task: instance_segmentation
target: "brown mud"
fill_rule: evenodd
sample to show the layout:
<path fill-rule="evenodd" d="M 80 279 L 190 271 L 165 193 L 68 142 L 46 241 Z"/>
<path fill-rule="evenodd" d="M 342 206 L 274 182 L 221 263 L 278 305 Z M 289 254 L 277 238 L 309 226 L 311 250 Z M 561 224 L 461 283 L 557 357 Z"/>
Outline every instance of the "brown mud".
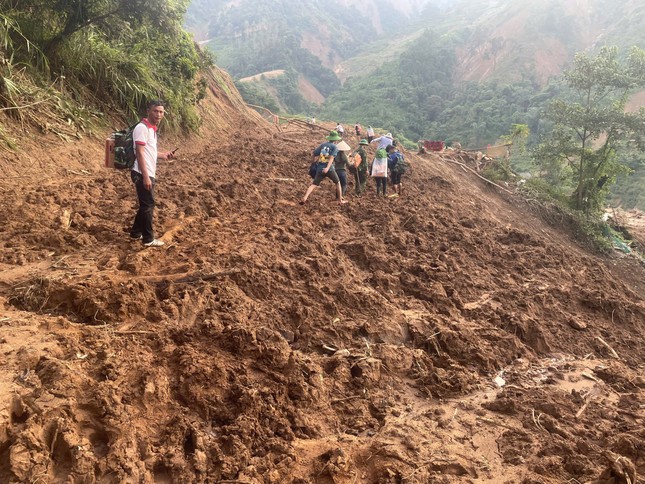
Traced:
<path fill-rule="evenodd" d="M 302 207 L 297 203 L 307 186 L 308 151 L 322 140 L 322 131 L 294 129 L 282 134 L 241 112 L 222 95 L 209 101 L 217 114 L 175 162 L 159 167 L 155 226 L 166 247 L 146 250 L 127 236 L 137 202 L 127 174 L 96 168 L 101 149 L 79 147 L 79 156 L 69 159 L 67 146 L 32 152 L 43 176 L 22 173 L 7 162 L 0 188 L 0 351 L 0 482 L 80 483 L 263 482 L 334 483 L 488 483 L 633 482 L 645 472 L 644 379 L 645 332 L 644 271 L 635 260 L 588 253 L 562 225 L 551 224 L 519 196 L 502 192 L 439 156 L 407 154 L 413 169 L 405 178 L 403 198 L 350 197 L 348 206 L 335 205 L 329 181 Z"/>

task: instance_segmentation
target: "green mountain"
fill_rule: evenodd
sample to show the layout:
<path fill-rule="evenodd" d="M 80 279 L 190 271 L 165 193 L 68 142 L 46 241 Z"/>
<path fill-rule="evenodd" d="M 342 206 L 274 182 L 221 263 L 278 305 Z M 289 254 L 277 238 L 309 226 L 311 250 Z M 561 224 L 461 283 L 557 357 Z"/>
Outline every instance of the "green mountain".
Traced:
<path fill-rule="evenodd" d="M 645 4 L 640 0 L 624 0 L 619 6 L 608 0 L 536 0 L 528 3 L 508 0 L 471 0 L 402 2 L 371 0 L 367 6 L 351 0 L 324 2 L 309 0 L 299 3 L 282 0 L 235 1 L 195 0 L 189 9 L 187 25 L 233 75 L 246 101 L 277 111 L 314 115 L 321 119 L 374 125 L 411 140 L 424 139 L 459 140 L 466 148 L 480 148 L 496 142 L 514 124 L 528 124 L 530 131 L 529 147 L 552 128 L 541 114 L 551 99 L 564 95 L 560 77 L 578 52 L 597 49 L 604 45 L 617 45 L 625 55 L 631 45 L 645 46 Z"/>
<path fill-rule="evenodd" d="M 290 111 L 305 112 L 341 87 L 341 78 L 334 70 L 346 59 L 355 55 L 362 45 L 370 43 L 381 35 L 390 36 L 402 25 L 406 25 L 430 0 L 370 0 L 366 1 L 340 0 L 325 2 L 317 0 L 256 0 L 252 1 L 196 0 L 190 5 L 186 18 L 186 26 L 195 36 L 197 40 L 215 53 L 218 64 L 227 69 L 236 80 L 282 70 L 282 76 L 266 76 L 260 86 L 239 86 L 252 103 L 270 99 L 274 107 L 283 107 Z M 440 5 L 451 2 L 435 1 Z"/>

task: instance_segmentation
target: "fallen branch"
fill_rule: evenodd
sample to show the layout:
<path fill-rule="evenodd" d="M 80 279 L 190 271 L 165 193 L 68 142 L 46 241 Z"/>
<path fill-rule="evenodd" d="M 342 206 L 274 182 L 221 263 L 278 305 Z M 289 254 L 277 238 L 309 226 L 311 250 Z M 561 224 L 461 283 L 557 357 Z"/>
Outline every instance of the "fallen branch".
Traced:
<path fill-rule="evenodd" d="M 281 137 L 281 141 L 285 141 L 298 144 L 302 144 L 302 140 L 298 140 L 291 138 L 285 137 Z"/>
<path fill-rule="evenodd" d="M 600 337 L 598 336 L 595 338 L 604 346 L 605 346 L 612 356 L 617 359 L 620 359 L 619 356 L 615 350 L 605 341 Z"/>
<path fill-rule="evenodd" d="M 154 331 L 134 330 L 130 330 L 128 331 L 114 331 L 114 334 L 119 335 L 140 335 L 155 334 L 155 332 Z"/>
<path fill-rule="evenodd" d="M 56 268 L 60 267 L 57 265 L 62 262 L 65 259 L 71 256 L 69 255 L 65 255 L 57 260 L 57 261 L 53 263 L 51 267 Z"/>
<path fill-rule="evenodd" d="M 330 402 L 333 403 L 337 403 L 352 400 L 362 398 L 360 395 L 355 395 L 357 396 L 352 396 L 344 398 L 336 399 L 334 399 Z"/>
<path fill-rule="evenodd" d="M 594 385 L 590 392 L 586 395 L 584 404 L 582 406 L 578 411 L 575 416 L 577 420 L 582 414 L 583 414 L 586 409 L 588 405 L 596 396 L 600 395 L 601 391 L 600 387 L 598 385 Z"/>
<path fill-rule="evenodd" d="M 8 107 L 0 108 L 0 111 L 14 110 L 18 110 L 27 108 L 35 106 L 50 101 L 49 99 L 45 99 L 45 100 L 36 101 L 36 102 L 21 106 L 12 106 Z"/>
<path fill-rule="evenodd" d="M 587 400 L 578 411 L 575 416 L 577 420 L 582 414 L 583 414 L 591 400 Z"/>
<path fill-rule="evenodd" d="M 476 420 L 495 425 L 505 428 L 509 430 L 515 431 L 516 429 L 510 426 L 500 422 L 494 421 L 494 420 L 482 417 L 477 417 Z"/>
<path fill-rule="evenodd" d="M 582 372 L 581 375 L 583 377 L 590 380 L 597 382 L 601 381 L 600 380 L 591 374 L 590 374 L 586 372 Z"/>
<path fill-rule="evenodd" d="M 490 184 L 495 186 L 500 189 L 510 194 L 513 194 L 513 192 L 488 179 L 482 176 L 474 170 L 463 163 L 445 158 L 441 157 L 442 161 L 446 161 L 460 166 L 465 169 L 471 172 L 481 179 Z"/>

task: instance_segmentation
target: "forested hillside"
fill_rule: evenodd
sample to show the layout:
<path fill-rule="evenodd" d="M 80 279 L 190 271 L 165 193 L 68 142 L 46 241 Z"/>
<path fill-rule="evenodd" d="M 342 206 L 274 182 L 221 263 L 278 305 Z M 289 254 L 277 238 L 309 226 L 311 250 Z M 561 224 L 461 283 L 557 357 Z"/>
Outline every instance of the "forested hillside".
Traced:
<path fill-rule="evenodd" d="M 325 118 L 387 126 L 410 138 L 423 137 L 460 140 L 466 145 L 475 147 L 492 143 L 514 123 L 529 124 L 534 140 L 541 129 L 538 111 L 559 91 L 554 81 L 571 61 L 576 52 L 606 44 L 621 46 L 625 53 L 630 45 L 643 45 L 643 34 L 638 27 L 644 20 L 645 10 L 636 0 L 627 0 L 619 10 L 606 0 L 524 2 L 500 1 L 408 2 L 398 10 L 386 2 L 377 2 L 376 9 L 359 8 L 354 2 L 334 4 L 321 11 L 319 4 L 313 1 L 297 6 L 286 0 L 278 2 L 228 2 L 221 0 L 195 0 L 189 8 L 187 26 L 199 35 L 236 79 L 275 70 L 284 70 L 284 75 L 255 86 L 238 86 L 252 103 L 303 114 L 316 114 Z M 303 75 L 328 100 L 320 109 L 308 102 L 300 88 Z"/>
<path fill-rule="evenodd" d="M 312 0 L 298 5 L 288 0 L 251 2 L 247 1 L 197 0 L 189 8 L 187 26 L 198 35 L 236 79 L 252 76 L 250 81 L 236 83 L 246 101 L 276 111 L 305 115 L 352 124 L 358 122 L 380 127 L 412 141 L 422 138 L 459 142 L 472 150 L 496 143 L 514 125 L 528 126 L 528 147 L 534 149 L 554 124 L 543 115 L 551 100 L 571 95 L 563 87 L 562 72 L 570 66 L 577 52 L 596 51 L 605 45 L 616 45 L 624 58 L 632 45 L 644 45 L 645 6 L 636 0 L 627 0 L 618 7 L 608 0 L 548 0 L 536 2 L 473 0 L 403 2 L 399 7 L 384 0 L 362 6 L 352 1 L 322 5 Z M 617 195 L 627 206 L 635 203 L 640 185 L 630 186 L 639 176 L 621 179 Z M 639 170 L 640 166 L 624 158 L 624 162 Z M 526 171 L 529 166 L 524 162 L 516 168 Z"/>
<path fill-rule="evenodd" d="M 391 36 L 402 26 L 409 24 L 411 16 L 416 16 L 428 2 L 443 4 L 450 3 L 445 1 L 419 0 L 397 1 L 383 0 L 331 2 L 323 3 L 313 0 L 298 2 L 291 0 L 261 0 L 234 2 L 223 0 L 194 0 L 188 11 L 186 25 L 201 43 L 216 53 L 218 64 L 224 67 L 237 79 L 277 70 L 284 71 L 283 75 L 269 80 L 261 86 L 265 93 L 257 92 L 257 87 L 238 85 L 249 102 L 275 107 L 281 106 L 292 112 L 307 112 L 314 108 L 301 88 L 303 79 L 315 87 L 323 98 L 342 87 L 334 70 L 343 60 L 356 55 L 361 48 L 381 35 Z"/>

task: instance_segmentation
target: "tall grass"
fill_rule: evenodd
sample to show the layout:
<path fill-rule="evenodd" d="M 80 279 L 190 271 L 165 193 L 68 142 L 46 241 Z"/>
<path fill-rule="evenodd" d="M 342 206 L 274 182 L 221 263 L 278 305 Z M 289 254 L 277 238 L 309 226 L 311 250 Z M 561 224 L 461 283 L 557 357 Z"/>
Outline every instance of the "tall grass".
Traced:
<path fill-rule="evenodd" d="M 65 10 L 55 3 L 41 2 L 35 9 L 22 3 L 0 0 L 0 123 L 6 114 L 45 128 L 38 118 L 44 108 L 46 117 L 60 117 L 69 125 L 85 130 L 101 112 L 119 113 L 130 122 L 138 118 L 148 100 L 160 98 L 166 101 L 169 113 L 168 129 L 192 131 L 198 129 L 199 121 L 195 105 L 204 94 L 199 79 L 199 70 L 212 64 L 212 60 L 200 53 L 187 33 L 181 30 L 181 10 L 186 8 L 172 0 L 155 0 L 153 5 L 138 4 L 140 19 L 133 23 L 126 13 L 115 11 L 108 20 L 88 23 L 62 39 L 60 33 L 64 32 Z M 95 15 L 100 1 L 87 0 Z M 163 22 L 151 14 L 159 11 L 165 12 Z M 50 48 L 52 37 L 57 39 L 56 49 Z M 167 7 L 161 10 L 155 9 L 154 5 Z"/>

